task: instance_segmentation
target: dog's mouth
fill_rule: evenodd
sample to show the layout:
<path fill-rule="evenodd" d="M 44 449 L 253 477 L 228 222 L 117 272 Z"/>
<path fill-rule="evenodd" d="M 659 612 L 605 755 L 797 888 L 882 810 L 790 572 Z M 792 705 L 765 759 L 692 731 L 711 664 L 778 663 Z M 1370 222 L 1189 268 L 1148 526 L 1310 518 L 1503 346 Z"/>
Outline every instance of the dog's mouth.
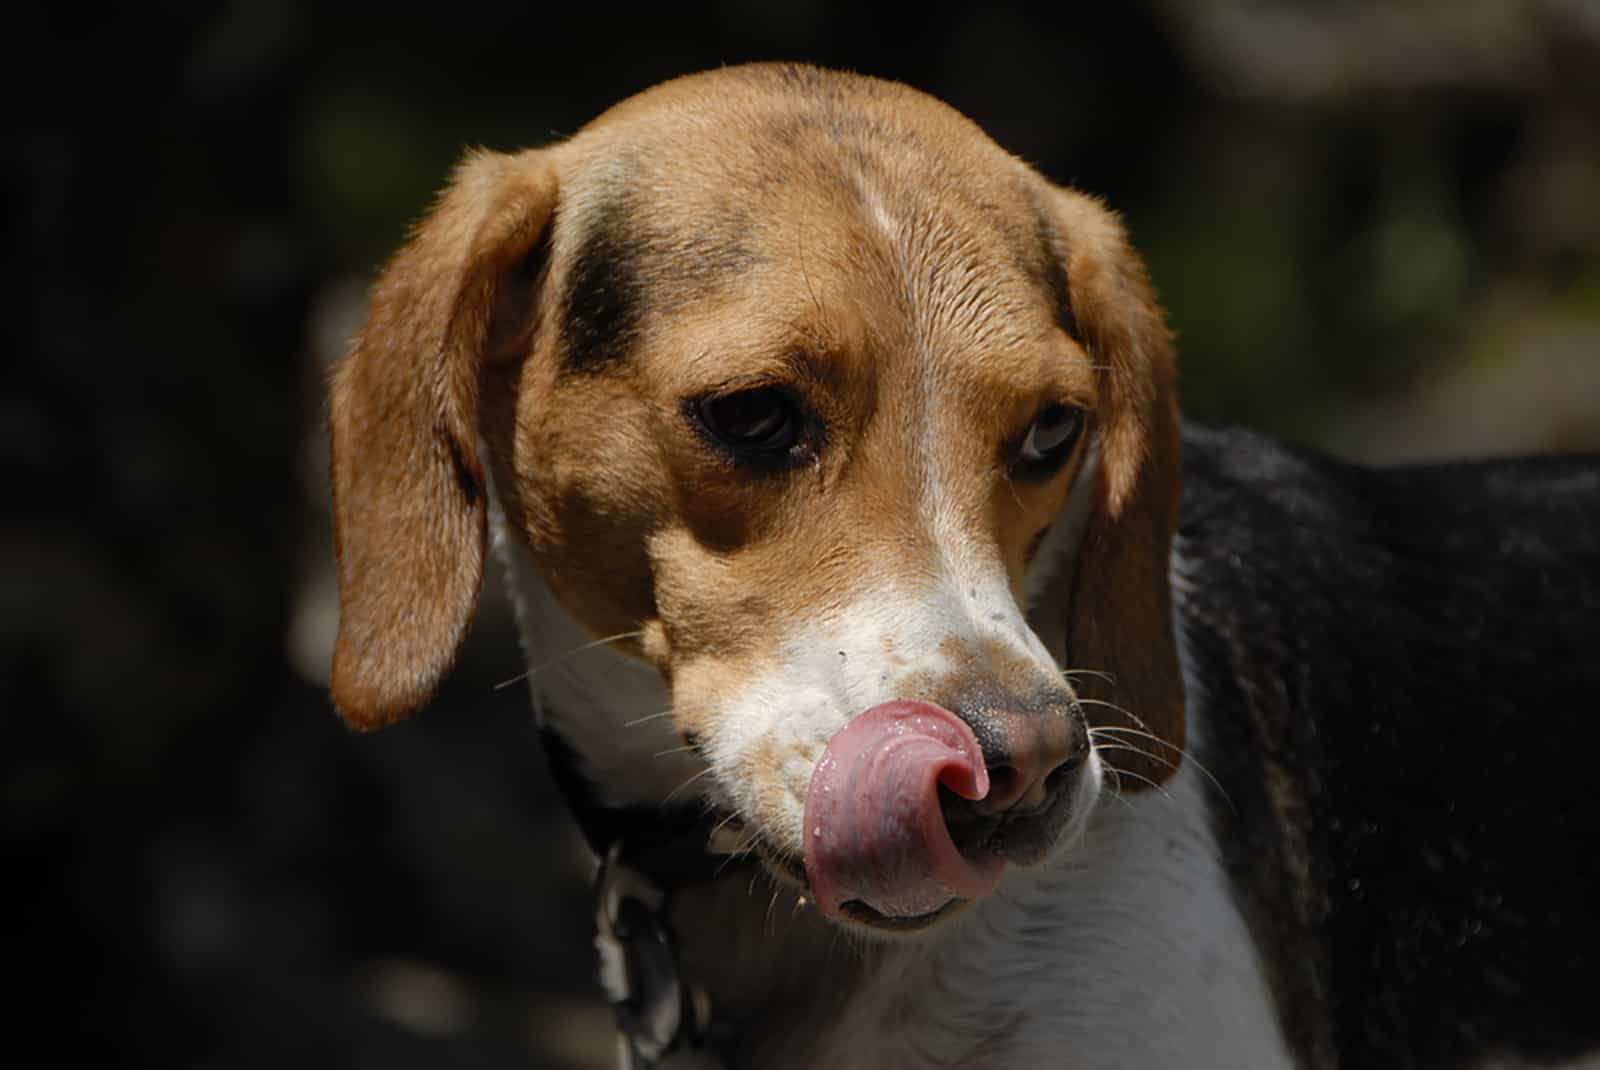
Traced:
<path fill-rule="evenodd" d="M 988 795 L 990 784 L 981 749 L 970 727 L 952 712 L 927 702 L 895 701 L 872 707 L 852 719 L 830 739 L 815 768 L 808 791 L 804 817 L 805 869 L 819 908 L 827 915 L 844 915 L 845 903 L 857 904 L 853 914 L 869 918 L 920 919 L 936 917 L 954 901 L 980 898 L 995 890 L 1006 860 L 982 843 L 958 846 L 946 821 L 943 795 L 978 801 Z"/>
<path fill-rule="evenodd" d="M 1068 784 L 1082 765 L 1081 759 L 1061 766 L 1046 783 L 1046 802 L 1027 811 L 986 812 L 971 804 L 988 796 L 990 784 L 981 749 L 970 727 L 952 712 L 926 702 L 896 701 L 875 706 L 848 722 L 828 743 L 814 769 L 805 802 L 802 852 L 781 848 L 732 816 L 721 821 L 710 848 L 719 853 L 756 855 L 776 878 L 794 887 L 829 917 L 884 932 L 903 933 L 926 929 L 994 891 L 1008 862 L 1031 865 L 1049 854 L 1074 806 Z"/>
<path fill-rule="evenodd" d="M 859 900 L 852 899 L 839 904 L 835 912 L 838 917 L 863 927 L 889 933 L 905 934 L 927 929 L 960 910 L 967 904 L 966 900 L 952 899 L 932 911 L 909 915 L 886 914 Z M 792 886 L 810 900 L 815 894 L 803 862 L 772 847 L 763 840 L 758 839 L 740 846 L 739 850 L 753 852 L 777 879 Z M 743 826 L 735 820 L 727 820 L 722 827 L 730 839 L 744 836 Z"/>

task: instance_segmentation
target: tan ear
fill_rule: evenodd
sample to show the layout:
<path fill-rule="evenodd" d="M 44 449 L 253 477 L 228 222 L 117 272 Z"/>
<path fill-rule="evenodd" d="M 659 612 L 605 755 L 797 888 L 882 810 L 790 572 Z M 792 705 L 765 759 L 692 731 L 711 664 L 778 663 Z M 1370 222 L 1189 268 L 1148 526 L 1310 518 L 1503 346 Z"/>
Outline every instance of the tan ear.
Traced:
<path fill-rule="evenodd" d="M 1119 741 L 1148 753 L 1108 748 L 1103 754 L 1109 765 L 1122 773 L 1123 791 L 1158 784 L 1176 771 L 1185 743 L 1184 694 L 1171 613 L 1169 553 L 1178 522 L 1181 496 L 1181 443 L 1176 394 L 1176 371 L 1171 337 L 1144 270 L 1114 215 L 1093 199 L 1069 190 L 1056 190 L 1052 203 L 1074 323 L 1102 377 L 1095 421 L 1099 453 L 1093 508 L 1076 557 L 1065 646 L 1066 668 L 1086 671 L 1072 678 L 1092 725 L 1120 726 L 1154 734 L 1162 743 L 1119 732 Z"/>
<path fill-rule="evenodd" d="M 532 151 L 515 157 L 474 153 L 459 166 L 448 189 L 373 287 L 368 319 L 332 376 L 329 424 L 340 618 L 331 676 L 331 694 L 338 712 L 355 728 L 377 727 L 401 719 L 427 702 L 454 660 L 477 600 L 485 556 L 486 490 L 478 446 L 478 379 L 487 348 L 505 339 L 508 279 L 527 277 L 517 270 L 535 250 L 556 202 L 556 178 L 547 158 Z"/>

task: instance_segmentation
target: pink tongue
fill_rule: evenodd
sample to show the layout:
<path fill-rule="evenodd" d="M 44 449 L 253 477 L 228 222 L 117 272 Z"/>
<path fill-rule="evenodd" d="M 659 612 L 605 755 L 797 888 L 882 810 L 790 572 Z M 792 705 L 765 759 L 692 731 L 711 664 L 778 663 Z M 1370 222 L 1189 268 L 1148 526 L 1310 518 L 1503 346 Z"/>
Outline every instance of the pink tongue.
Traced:
<path fill-rule="evenodd" d="M 956 898 L 976 898 L 988 894 L 997 885 L 1004 863 L 1001 857 L 983 850 L 963 857 L 951 839 L 940 810 L 937 787 L 941 784 L 965 799 L 982 799 L 989 791 L 989 780 L 978 742 L 968 726 L 948 710 L 926 702 L 894 701 L 877 705 L 856 716 L 829 741 L 810 782 L 805 811 L 805 867 L 816 899 L 823 912 L 833 916 L 842 904 L 857 899 L 882 915 L 902 918 L 928 914 Z"/>

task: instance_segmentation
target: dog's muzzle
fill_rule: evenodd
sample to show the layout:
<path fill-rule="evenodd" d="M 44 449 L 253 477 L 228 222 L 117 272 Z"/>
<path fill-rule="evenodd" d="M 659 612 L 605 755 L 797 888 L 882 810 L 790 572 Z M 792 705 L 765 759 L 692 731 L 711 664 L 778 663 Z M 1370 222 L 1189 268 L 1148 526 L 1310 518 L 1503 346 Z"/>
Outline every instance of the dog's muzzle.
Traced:
<path fill-rule="evenodd" d="M 805 873 L 822 912 L 887 928 L 917 928 L 934 920 L 956 901 L 979 899 L 995 890 L 1010 855 L 1003 834 L 1008 823 L 1036 824 L 1047 833 L 1062 822 L 1051 818 L 1066 794 L 1057 790 L 1069 772 L 1081 765 L 1088 751 L 1081 716 L 992 714 L 972 718 L 988 737 L 982 744 L 969 721 L 932 702 L 893 701 L 870 708 L 850 721 L 829 742 L 810 781 L 805 810 Z"/>

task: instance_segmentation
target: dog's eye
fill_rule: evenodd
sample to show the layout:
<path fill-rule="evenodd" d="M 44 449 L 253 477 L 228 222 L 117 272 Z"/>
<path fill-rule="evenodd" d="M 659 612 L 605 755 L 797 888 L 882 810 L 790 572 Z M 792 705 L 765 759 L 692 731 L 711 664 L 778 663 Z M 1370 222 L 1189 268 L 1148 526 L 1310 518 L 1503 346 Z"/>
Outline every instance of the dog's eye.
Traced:
<path fill-rule="evenodd" d="M 716 443 L 740 458 L 759 458 L 773 459 L 792 450 L 799 442 L 803 422 L 795 404 L 786 392 L 774 387 L 760 387 L 723 395 L 705 397 L 693 402 L 693 413 L 701 427 Z"/>
<path fill-rule="evenodd" d="M 1070 453 L 1083 428 L 1083 412 L 1079 409 L 1059 404 L 1052 404 L 1041 411 L 1027 431 L 1018 449 L 1016 466 L 1024 475 L 1029 470 L 1041 471 L 1051 469 Z"/>

